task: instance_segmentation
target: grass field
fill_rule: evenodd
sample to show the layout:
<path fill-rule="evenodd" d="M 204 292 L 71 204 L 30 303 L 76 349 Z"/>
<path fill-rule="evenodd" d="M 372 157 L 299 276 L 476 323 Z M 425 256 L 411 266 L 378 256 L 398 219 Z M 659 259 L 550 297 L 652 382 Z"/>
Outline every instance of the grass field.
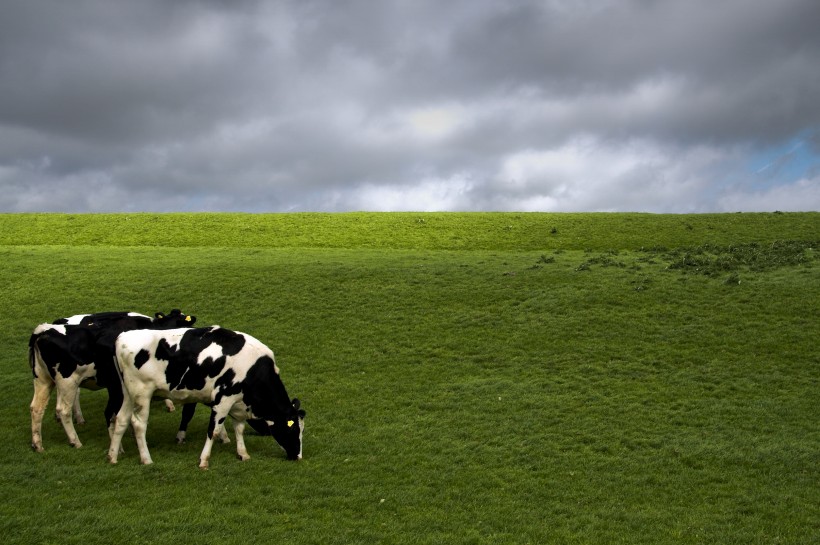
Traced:
<path fill-rule="evenodd" d="M 2 283 L 0 437 L 0 528 L 4 543 L 560 543 L 801 543 L 820 543 L 820 267 L 820 214 L 640 215 L 636 214 L 361 214 L 0 215 L 0 279 Z M 289 394 L 300 398 L 307 413 L 303 461 L 289 463 L 270 437 L 248 436 L 249 462 L 237 461 L 233 445 L 215 445 L 209 472 L 197 469 L 208 413 L 199 409 L 183 446 L 173 441 L 179 416 L 154 405 L 147 435 L 155 465 L 140 467 L 133 438 L 127 436 L 118 466 L 105 463 L 108 438 L 102 419 L 105 392 L 81 393 L 87 424 L 78 429 L 84 448 L 69 448 L 62 428 L 50 417 L 44 422 L 42 455 L 30 450 L 31 377 L 27 362 L 27 339 L 35 324 L 74 313 L 109 310 L 164 311 L 177 307 L 198 317 L 198 325 L 218 324 L 252 334 L 274 349 Z"/>

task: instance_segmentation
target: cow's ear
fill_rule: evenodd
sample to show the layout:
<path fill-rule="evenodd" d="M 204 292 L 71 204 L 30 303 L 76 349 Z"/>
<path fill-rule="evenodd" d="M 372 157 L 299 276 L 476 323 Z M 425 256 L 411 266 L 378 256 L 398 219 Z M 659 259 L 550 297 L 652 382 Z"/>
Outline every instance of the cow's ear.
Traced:
<path fill-rule="evenodd" d="M 305 410 L 298 410 L 298 412 L 297 413 L 300 419 L 304 419 L 306 415 L 306 414 Z"/>
<path fill-rule="evenodd" d="M 301 403 L 300 405 L 300 400 L 297 398 L 293 398 L 292 400 L 292 404 L 294 408 L 294 409 L 299 410 Z"/>
<path fill-rule="evenodd" d="M 165 316 L 162 312 L 158 312 L 155 314 L 155 318 L 157 319 L 161 319 L 165 317 Z"/>

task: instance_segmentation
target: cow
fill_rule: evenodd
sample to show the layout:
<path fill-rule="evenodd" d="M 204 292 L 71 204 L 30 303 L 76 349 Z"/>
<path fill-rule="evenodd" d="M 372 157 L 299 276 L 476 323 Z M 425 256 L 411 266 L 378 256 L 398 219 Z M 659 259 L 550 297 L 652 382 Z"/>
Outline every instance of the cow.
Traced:
<path fill-rule="evenodd" d="M 142 464 L 152 464 L 146 441 L 146 434 L 150 400 L 154 395 L 185 403 L 203 403 L 212 407 L 205 444 L 199 459 L 199 468 L 208 469 L 214 437 L 222 429 L 228 416 L 233 418 L 238 459 L 245 461 L 249 459 L 243 436 L 246 422 L 250 419 L 259 420 L 265 435 L 272 435 L 290 460 L 301 460 L 305 412 L 301 409 L 299 400 L 289 398 L 271 350 L 252 335 L 213 326 L 207 328 L 175 329 L 160 331 L 138 330 L 121 333 L 115 343 L 116 364 L 123 383 L 124 402 L 117 415 L 108 453 L 110 463 L 117 464 L 122 437 L 130 421 L 133 427 Z"/>
<path fill-rule="evenodd" d="M 130 312 L 102 312 L 104 313 L 86 314 L 80 314 L 69 317 L 57 319 L 51 323 L 55 325 L 93 325 L 104 326 L 106 323 L 129 316 L 134 318 L 151 319 L 141 314 Z M 75 398 L 73 409 L 74 421 L 81 425 L 85 424 L 85 420 L 81 410 L 80 399 L 80 391 L 78 388 Z M 169 412 L 175 411 L 175 407 L 171 401 L 166 399 L 166 407 Z M 88 389 L 94 389 L 95 383 L 89 382 L 84 386 Z M 190 416 L 187 419 L 189 422 L 193 415 L 193 411 L 189 409 Z M 62 422 L 58 412 L 55 416 L 57 421 Z M 163 313 L 157 313 L 155 317 L 159 317 Z M 183 421 L 185 418 L 185 410 L 183 413 Z M 58 399 L 60 393 L 58 388 Z"/>
<path fill-rule="evenodd" d="M 50 324 L 41 324 L 35 328 L 29 340 L 29 361 L 33 376 L 34 394 L 30 407 L 32 431 L 32 449 L 37 452 L 42 452 L 42 421 L 52 390 L 57 388 L 57 402 L 56 413 L 65 430 L 69 443 L 79 449 L 82 445 L 77 435 L 72 418 L 72 408 L 78 417 L 78 422 L 83 422 L 79 404 L 75 404 L 80 386 L 90 389 L 106 388 L 110 396 L 104 411 L 107 425 L 111 423 L 122 402 L 122 387 L 113 362 L 114 342 L 118 334 L 124 331 L 143 328 L 154 329 L 165 329 L 194 325 L 196 318 L 175 309 L 168 314 L 156 313 L 153 319 L 141 314 L 130 312 L 109 312 L 74 316 L 57 320 Z"/>

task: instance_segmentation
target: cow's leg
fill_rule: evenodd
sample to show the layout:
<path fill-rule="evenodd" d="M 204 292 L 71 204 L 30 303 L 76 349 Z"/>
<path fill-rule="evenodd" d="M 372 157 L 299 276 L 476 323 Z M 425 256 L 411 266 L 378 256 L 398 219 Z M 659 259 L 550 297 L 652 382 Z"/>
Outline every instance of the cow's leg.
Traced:
<path fill-rule="evenodd" d="M 116 422 L 116 416 L 123 403 L 123 391 L 122 387 L 119 383 L 115 385 L 107 388 L 109 396 L 104 412 L 105 420 L 108 425 L 109 438 L 112 440 Z M 120 443 L 119 452 L 121 455 L 124 451 Z"/>
<path fill-rule="evenodd" d="M 54 421 L 61 425 L 61 418 L 58 409 L 60 405 L 61 401 L 61 393 L 60 388 L 56 388 L 56 398 L 54 416 Z"/>
<path fill-rule="evenodd" d="M 37 377 L 33 379 L 34 393 L 30 407 L 31 416 L 32 438 L 31 446 L 35 452 L 43 452 L 42 439 L 42 422 L 54 383 L 48 378 L 46 379 Z"/>
<path fill-rule="evenodd" d="M 123 390 L 123 400 L 114 422 L 114 428 L 111 434 L 111 441 L 108 453 L 108 459 L 111 464 L 116 464 L 121 448 L 121 444 L 122 438 L 131 420 L 131 416 L 134 410 L 133 402 L 127 391 Z"/>
<path fill-rule="evenodd" d="M 146 437 L 148 418 L 150 410 L 150 396 L 143 398 L 134 398 L 134 409 L 130 419 L 133 427 L 136 441 L 140 456 L 141 463 L 145 465 L 153 464 L 148 450 Z"/>
<path fill-rule="evenodd" d="M 184 444 L 186 440 L 187 428 L 195 413 L 196 403 L 188 403 L 183 406 L 182 415 L 176 438 L 178 444 Z M 231 440 L 227 433 L 226 429 L 223 427 L 221 431 L 217 436 L 221 443 L 226 444 L 230 443 Z"/>
<path fill-rule="evenodd" d="M 200 458 L 199 465 L 200 469 L 208 469 L 209 464 L 209 460 L 212 448 L 213 442 L 212 435 L 208 434 L 206 437 L 206 441 L 203 449 L 201 453 Z"/>
<path fill-rule="evenodd" d="M 216 434 L 216 438 L 223 444 L 230 444 L 231 440 L 228 434 L 225 426 L 222 426 L 219 430 L 215 432 Z"/>
<path fill-rule="evenodd" d="M 64 379 L 58 375 L 56 379 L 56 386 L 58 391 L 56 412 L 65 430 L 70 445 L 79 449 L 82 445 L 75 430 L 72 415 L 74 402 L 78 389 L 78 384 L 70 378 Z"/>
<path fill-rule="evenodd" d="M 187 403 L 183 405 L 181 420 L 176 438 L 178 444 L 184 444 L 188 426 L 194 415 L 196 407 L 196 403 Z"/>
<path fill-rule="evenodd" d="M 213 438 L 224 432 L 224 422 L 227 417 L 231 403 L 222 403 L 213 407 L 211 412 L 209 426 L 205 444 L 201 454 L 199 467 L 202 469 L 208 469 L 209 461 L 213 444 Z"/>
<path fill-rule="evenodd" d="M 245 461 L 249 460 L 250 457 L 246 449 L 244 439 L 244 435 L 245 421 L 234 420 L 234 427 L 237 451 L 237 456 L 240 460 Z"/>
<path fill-rule="evenodd" d="M 80 404 L 80 393 L 79 388 L 76 392 L 75 398 L 73 406 L 74 421 L 79 425 L 84 425 L 86 422 L 83 416 Z"/>

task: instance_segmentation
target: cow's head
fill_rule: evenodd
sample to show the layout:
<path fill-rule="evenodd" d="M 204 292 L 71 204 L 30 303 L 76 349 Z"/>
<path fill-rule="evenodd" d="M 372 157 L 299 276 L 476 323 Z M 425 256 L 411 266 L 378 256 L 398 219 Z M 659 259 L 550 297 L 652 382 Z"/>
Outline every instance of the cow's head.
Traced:
<path fill-rule="evenodd" d="M 192 327 L 196 321 L 196 317 L 182 313 L 180 309 L 174 309 L 167 314 L 161 312 L 157 312 L 153 321 L 155 327 L 159 329 L 172 329 L 184 327 Z"/>
<path fill-rule="evenodd" d="M 305 411 L 300 409 L 300 401 L 295 398 L 292 401 L 292 410 L 287 415 L 272 422 L 268 421 L 267 422 L 269 432 L 283 449 L 288 460 L 300 460 L 302 457 L 302 437 L 304 426 Z"/>

